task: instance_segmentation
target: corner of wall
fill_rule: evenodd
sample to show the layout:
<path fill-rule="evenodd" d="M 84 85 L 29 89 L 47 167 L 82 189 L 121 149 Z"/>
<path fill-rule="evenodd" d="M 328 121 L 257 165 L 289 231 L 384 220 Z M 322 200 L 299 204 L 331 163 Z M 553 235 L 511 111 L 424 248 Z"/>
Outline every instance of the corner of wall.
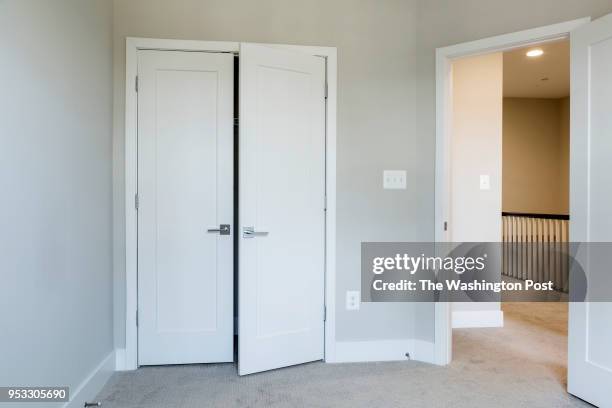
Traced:
<path fill-rule="evenodd" d="M 79 408 L 83 407 L 85 402 L 93 402 L 98 394 L 111 377 L 116 368 L 117 353 L 112 351 L 92 370 L 76 388 L 74 392 L 71 392 L 70 401 L 65 404 L 63 408 Z"/>

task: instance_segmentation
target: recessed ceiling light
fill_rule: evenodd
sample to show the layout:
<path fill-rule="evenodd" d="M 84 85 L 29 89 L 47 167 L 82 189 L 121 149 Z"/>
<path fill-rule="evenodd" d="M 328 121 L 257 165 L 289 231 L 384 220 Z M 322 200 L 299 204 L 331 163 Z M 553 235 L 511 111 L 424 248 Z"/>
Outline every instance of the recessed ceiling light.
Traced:
<path fill-rule="evenodd" d="M 526 54 L 526 56 L 531 57 L 538 57 L 544 54 L 543 50 L 538 48 L 539 49 L 535 49 L 529 50 Z"/>

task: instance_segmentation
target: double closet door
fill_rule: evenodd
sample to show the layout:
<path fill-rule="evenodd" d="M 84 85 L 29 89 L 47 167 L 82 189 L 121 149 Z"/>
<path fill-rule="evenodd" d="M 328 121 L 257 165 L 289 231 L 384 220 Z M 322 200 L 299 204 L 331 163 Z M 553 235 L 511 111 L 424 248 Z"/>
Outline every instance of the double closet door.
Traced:
<path fill-rule="evenodd" d="M 238 288 L 238 359 L 240 375 L 322 359 L 324 346 L 325 180 L 325 62 L 323 58 L 254 44 L 242 44 L 240 51 L 240 121 L 238 186 L 234 186 L 234 54 L 218 53 L 142 50 L 138 55 L 138 360 L 140 365 L 234 362 L 234 286 Z M 239 212 L 240 225 L 233 225 L 235 209 Z M 234 194 L 239 194 L 239 207 L 234 209 Z M 238 282 L 234 282 L 234 267 L 238 267 Z M 234 254 L 234 239 L 238 241 L 238 253 Z"/>

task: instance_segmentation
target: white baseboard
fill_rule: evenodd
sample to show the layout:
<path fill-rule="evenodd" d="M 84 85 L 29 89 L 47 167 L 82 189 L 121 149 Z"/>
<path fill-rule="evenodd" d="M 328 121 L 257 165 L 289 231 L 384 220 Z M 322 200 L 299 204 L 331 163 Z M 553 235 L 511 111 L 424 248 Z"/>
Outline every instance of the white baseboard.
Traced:
<path fill-rule="evenodd" d="M 409 359 L 433 363 L 434 361 L 434 344 L 420 340 L 384 340 L 362 341 L 346 341 L 336 342 L 335 351 L 335 359 L 329 362 L 335 363 L 358 362 L 393 361 L 404 361 Z M 410 358 L 405 354 L 409 352 Z"/>
<path fill-rule="evenodd" d="M 99 364 L 74 390 L 70 390 L 70 401 L 65 404 L 63 408 L 82 408 L 85 402 L 91 402 L 102 389 L 115 370 L 116 358 L 116 354 L 114 350 L 105 358 Z"/>
<path fill-rule="evenodd" d="M 115 352 L 115 370 L 118 371 L 123 371 L 127 370 L 126 367 L 126 352 L 125 348 L 120 348 L 122 349 L 116 349 Z"/>
<path fill-rule="evenodd" d="M 452 328 L 476 328 L 499 327 L 503 327 L 503 311 L 499 310 L 492 310 L 488 311 L 452 311 Z"/>

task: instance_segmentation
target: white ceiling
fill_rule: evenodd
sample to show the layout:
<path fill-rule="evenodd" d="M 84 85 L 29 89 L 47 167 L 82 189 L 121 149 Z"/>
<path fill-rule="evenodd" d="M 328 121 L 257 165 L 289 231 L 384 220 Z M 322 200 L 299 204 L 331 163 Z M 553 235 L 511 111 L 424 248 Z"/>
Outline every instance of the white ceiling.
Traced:
<path fill-rule="evenodd" d="M 569 96 L 570 88 L 570 61 L 569 40 L 563 40 L 504 52 L 503 59 L 503 97 L 544 98 L 560 98 Z M 545 53 L 538 57 L 532 58 L 525 56 L 526 52 L 534 48 L 541 48 Z"/>

